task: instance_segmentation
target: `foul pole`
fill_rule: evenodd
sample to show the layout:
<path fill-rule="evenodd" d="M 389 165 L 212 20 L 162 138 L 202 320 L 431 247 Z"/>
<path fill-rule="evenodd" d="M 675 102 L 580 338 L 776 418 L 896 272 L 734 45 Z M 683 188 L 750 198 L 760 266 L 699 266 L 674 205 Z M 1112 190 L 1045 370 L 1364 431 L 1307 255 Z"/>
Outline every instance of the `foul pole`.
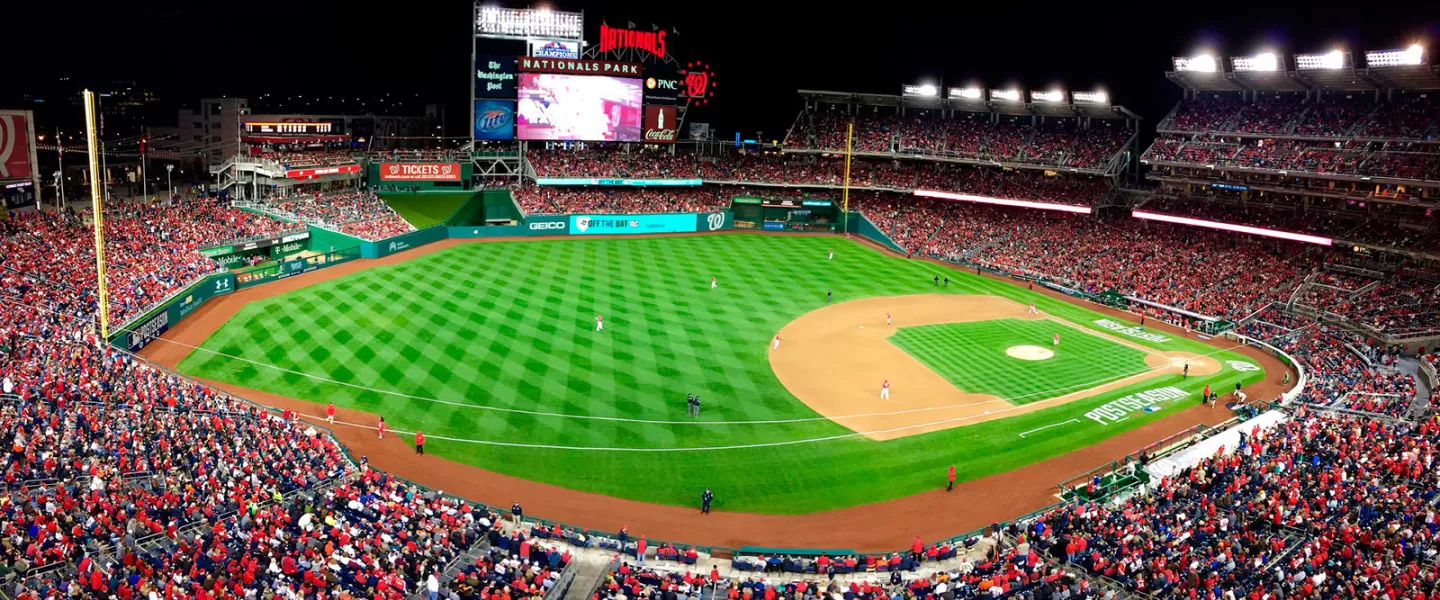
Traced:
<path fill-rule="evenodd" d="M 103 204 L 98 147 L 98 139 L 95 106 L 95 94 L 88 90 L 83 90 L 83 101 L 86 119 L 89 165 L 91 174 L 90 183 L 92 204 L 97 278 L 97 287 L 99 303 L 99 324 L 102 344 L 108 342 L 108 327 L 109 323 L 108 304 L 108 292 L 106 282 L 104 234 Z"/>
<path fill-rule="evenodd" d="M 847 125 L 847 146 L 846 150 L 844 184 L 842 193 L 843 199 L 843 231 L 848 238 L 848 224 L 850 219 L 848 208 L 848 195 L 850 184 L 851 164 L 851 160 L 853 145 L 853 122 Z"/>

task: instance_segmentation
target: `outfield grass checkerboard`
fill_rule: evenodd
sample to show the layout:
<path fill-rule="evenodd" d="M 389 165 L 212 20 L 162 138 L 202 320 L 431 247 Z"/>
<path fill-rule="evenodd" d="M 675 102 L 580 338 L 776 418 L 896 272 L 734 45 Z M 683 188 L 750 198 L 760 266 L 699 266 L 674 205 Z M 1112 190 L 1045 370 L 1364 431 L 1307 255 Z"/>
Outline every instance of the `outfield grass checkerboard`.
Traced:
<path fill-rule="evenodd" d="M 859 244 L 834 238 L 749 235 L 718 235 L 628 239 L 590 239 L 466 244 L 395 265 L 374 269 L 249 304 L 179 365 L 182 372 L 324 404 L 329 402 L 382 415 L 394 430 L 426 432 L 428 453 L 517 476 L 614 496 L 679 505 L 694 505 L 705 486 L 716 490 L 716 509 L 776 513 L 805 513 L 907 496 L 936 486 L 946 465 L 956 464 L 962 480 L 1002 472 L 1085 446 L 1164 416 L 1167 411 L 1141 414 L 1112 426 L 1067 427 L 1020 442 L 1017 433 L 1083 415 L 1087 407 L 1158 385 L 1231 387 L 1236 379 L 1261 377 L 1228 369 L 1210 377 L 1161 377 L 1076 402 L 998 421 L 883 442 L 869 441 L 819 416 L 789 394 L 770 370 L 765 352 L 770 339 L 784 324 L 825 304 L 825 290 L 833 290 L 835 302 L 871 296 L 922 293 L 987 294 L 1006 297 L 1088 328 L 1100 315 L 1081 307 L 920 261 L 886 256 Z M 1209 352 L 1215 349 L 1183 340 L 1149 345 L 1158 349 Z M 686 417 L 685 393 L 701 394 L 704 409 L 699 420 Z M 591 420 L 534 413 L 655 420 L 661 424 Z M 950 287 L 933 287 L 934 274 L 950 275 Z M 605 332 L 594 332 L 595 315 L 604 314 Z M 836 248 L 836 260 L 825 260 L 827 248 Z M 780 420 L 775 424 L 718 422 Z M 674 452 L 670 449 L 731 448 Z"/>

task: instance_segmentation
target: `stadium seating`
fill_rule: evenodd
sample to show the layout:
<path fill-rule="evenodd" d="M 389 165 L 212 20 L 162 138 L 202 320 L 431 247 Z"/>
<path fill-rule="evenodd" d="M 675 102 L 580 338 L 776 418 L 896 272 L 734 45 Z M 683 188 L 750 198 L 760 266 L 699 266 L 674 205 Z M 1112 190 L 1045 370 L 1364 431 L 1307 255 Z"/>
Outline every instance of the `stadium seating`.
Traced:
<path fill-rule="evenodd" d="M 303 195 L 267 200 L 268 204 L 276 210 L 292 215 L 306 222 L 333 228 L 341 232 L 370 241 L 375 241 L 414 231 L 414 227 L 394 212 L 384 200 L 369 192 L 357 191 L 342 193 Z"/>
<path fill-rule="evenodd" d="M 954 158 L 1103 170 L 1108 166 L 1130 136 L 1130 132 L 1101 125 L 1088 129 L 1078 129 L 1071 121 L 1053 120 L 1042 126 L 1031 125 L 1024 119 L 1012 121 L 1007 117 L 998 122 L 989 122 L 990 114 L 960 113 L 953 117 L 922 114 L 908 116 L 868 114 L 863 110 L 854 117 L 854 152 Z M 802 114 L 799 128 L 791 131 L 785 141 L 786 148 L 844 151 L 847 126 L 852 123 L 852 118 L 836 112 L 822 112 L 813 115 L 813 128 Z"/>

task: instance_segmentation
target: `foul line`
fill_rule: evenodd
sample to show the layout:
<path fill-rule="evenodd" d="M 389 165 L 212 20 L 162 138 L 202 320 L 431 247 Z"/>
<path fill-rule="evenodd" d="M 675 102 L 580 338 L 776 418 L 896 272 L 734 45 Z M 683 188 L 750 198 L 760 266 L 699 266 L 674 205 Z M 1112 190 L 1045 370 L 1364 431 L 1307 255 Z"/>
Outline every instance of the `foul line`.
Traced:
<path fill-rule="evenodd" d="M 528 410 L 443 400 L 344 382 L 191 345 L 161 337 L 153 341 L 161 341 L 270 369 L 307 378 L 321 382 L 411 400 L 479 410 L 485 410 L 533 416 L 641 424 L 713 426 L 720 425 L 740 425 L 785 424 L 892 416 L 996 403 L 1009 403 L 1031 397 L 1079 387 L 1083 389 L 1023 405 L 1032 406 L 1064 399 L 1097 386 L 1123 382 L 1174 366 L 1167 365 L 1137 370 L 1125 375 L 1065 386 L 1013 397 L 933 407 L 927 407 L 894 411 L 788 419 L 720 421 L 642 419 L 593 415 L 582 415 Z M 1198 356 L 1208 356 L 1242 347 L 1240 344 Z"/>
<path fill-rule="evenodd" d="M 1019 437 L 1023 438 L 1028 434 L 1054 427 L 1065 425 L 1071 423 L 1079 423 L 1079 418 L 1073 418 L 1068 421 L 1048 425 L 1020 433 Z"/>

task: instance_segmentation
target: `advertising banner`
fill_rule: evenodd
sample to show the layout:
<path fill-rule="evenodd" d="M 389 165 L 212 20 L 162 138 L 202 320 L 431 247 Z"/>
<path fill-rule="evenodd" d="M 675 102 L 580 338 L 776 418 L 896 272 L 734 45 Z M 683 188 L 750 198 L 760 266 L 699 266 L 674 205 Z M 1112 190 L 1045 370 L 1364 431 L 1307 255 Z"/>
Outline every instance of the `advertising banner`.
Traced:
<path fill-rule="evenodd" d="M 570 59 L 579 59 L 581 50 L 579 42 L 551 40 L 532 40 L 530 44 L 530 56 L 537 58 Z"/>
<path fill-rule="evenodd" d="M 330 252 L 282 262 L 260 268 L 233 274 L 234 285 L 238 290 L 312 271 L 346 262 L 360 257 L 357 248 L 348 248 L 338 252 Z"/>
<path fill-rule="evenodd" d="M 312 179 L 323 176 L 340 174 L 357 173 L 362 169 L 359 165 L 342 165 L 344 166 L 304 169 L 287 169 L 284 176 L 288 179 Z"/>
<path fill-rule="evenodd" d="M 30 135 L 25 114 L 0 114 L 0 179 L 18 179 L 31 177 L 32 171 L 31 158 Z"/>
<path fill-rule="evenodd" d="M 379 258 L 445 239 L 446 227 L 430 227 L 416 231 L 376 242 L 367 242 L 361 245 L 361 258 Z"/>
<path fill-rule="evenodd" d="M 568 186 L 572 185 L 585 186 L 619 186 L 642 187 L 680 187 L 699 186 L 703 184 L 703 179 L 597 179 L 575 178 L 540 178 L 535 181 L 536 185 L 545 186 L 563 185 Z"/>
<path fill-rule="evenodd" d="M 646 105 L 645 109 L 643 137 L 645 142 L 656 143 L 672 143 L 676 141 L 678 132 L 677 115 L 677 109 L 673 106 L 660 106 Z"/>
<path fill-rule="evenodd" d="M 692 232 L 697 231 L 697 216 L 693 213 L 678 214 L 616 215 L 570 215 L 570 235 L 636 234 L 653 233 Z"/>
<path fill-rule="evenodd" d="M 459 163 L 381 163 L 379 171 L 381 181 L 461 181 L 461 169 Z"/>
<path fill-rule="evenodd" d="M 474 138 L 478 140 L 513 140 L 515 133 L 515 102 L 511 100 L 475 100 L 475 113 Z"/>
<path fill-rule="evenodd" d="M 516 94 L 517 72 L 517 58 L 506 56 L 476 56 L 476 71 L 475 94 L 476 98 L 501 98 L 514 99 Z"/>
<path fill-rule="evenodd" d="M 697 231 L 719 231 L 733 228 L 733 213 L 726 211 L 725 212 L 703 213 L 697 215 Z"/>
<path fill-rule="evenodd" d="M 110 342 L 115 346 L 136 353 L 201 306 L 211 297 L 232 293 L 236 288 L 236 276 L 230 273 L 222 273 L 207 277 L 175 297 L 166 305 L 131 323 L 126 330 L 118 333 Z"/>
<path fill-rule="evenodd" d="M 644 70 L 644 102 L 648 105 L 675 105 L 682 89 L 683 83 L 677 71 L 673 66 L 666 64 L 657 64 L 655 65 L 647 65 Z"/>
<path fill-rule="evenodd" d="M 266 239 L 254 240 L 199 250 L 199 254 L 214 259 L 233 254 L 241 254 L 258 249 L 269 248 L 273 246 L 295 242 L 301 242 L 310 238 L 309 230 L 302 230 L 288 233 L 284 235 Z"/>
<path fill-rule="evenodd" d="M 544 58 L 524 57 L 519 60 L 519 71 L 524 72 L 570 74 L 579 75 L 594 75 L 631 78 L 638 79 L 642 77 L 642 65 L 638 63 L 598 60 L 551 59 Z"/>
<path fill-rule="evenodd" d="M 709 123 L 690 122 L 689 127 L 690 140 L 701 141 L 708 141 L 712 139 L 710 125 Z"/>
<path fill-rule="evenodd" d="M 525 218 L 523 227 L 528 234 L 535 235 L 549 235 L 554 234 L 561 235 L 569 233 L 569 219 L 565 216 L 530 216 Z"/>

